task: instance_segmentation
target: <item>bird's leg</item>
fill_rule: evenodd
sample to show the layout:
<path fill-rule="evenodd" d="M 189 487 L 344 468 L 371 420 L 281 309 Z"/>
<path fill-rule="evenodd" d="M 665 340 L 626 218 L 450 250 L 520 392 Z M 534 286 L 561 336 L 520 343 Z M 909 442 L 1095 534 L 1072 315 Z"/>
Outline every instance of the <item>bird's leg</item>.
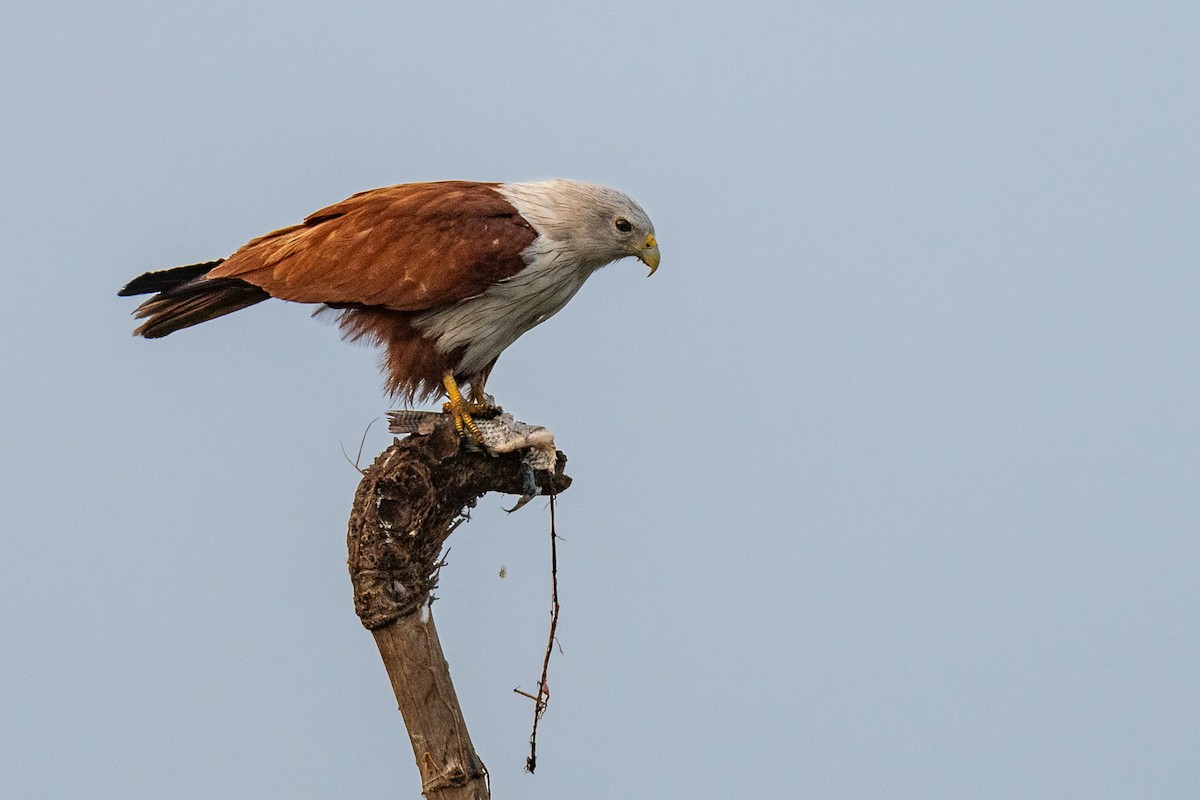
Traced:
<path fill-rule="evenodd" d="M 445 372 L 442 381 L 447 394 L 448 400 L 443 406 L 443 412 L 451 414 L 457 431 L 461 437 L 468 431 L 477 443 L 483 445 L 483 437 L 471 414 L 481 410 L 475 403 L 466 401 L 461 392 L 451 372 Z"/>
<path fill-rule="evenodd" d="M 494 403 L 484 389 L 482 381 L 477 381 L 472 383 L 467 395 L 467 399 L 473 407 L 473 414 L 479 416 L 483 415 L 494 416 L 502 412 L 502 408 Z"/>

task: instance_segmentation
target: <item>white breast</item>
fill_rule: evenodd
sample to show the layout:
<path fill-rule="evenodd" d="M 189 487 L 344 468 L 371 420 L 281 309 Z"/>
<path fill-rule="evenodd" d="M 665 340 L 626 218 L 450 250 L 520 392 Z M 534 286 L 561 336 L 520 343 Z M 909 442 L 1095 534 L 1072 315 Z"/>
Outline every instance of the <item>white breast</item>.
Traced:
<path fill-rule="evenodd" d="M 529 265 L 515 276 L 495 284 L 481 294 L 454 305 L 426 312 L 415 318 L 414 323 L 419 330 L 436 341 L 436 349 L 443 354 L 464 349 L 457 371 L 461 375 L 472 375 L 482 370 L 521 335 L 559 311 L 573 296 L 600 264 L 583 263 L 567 242 L 550 237 L 556 226 L 553 202 L 546 202 L 547 184 L 507 184 L 497 188 L 540 235 L 522 254 Z"/>

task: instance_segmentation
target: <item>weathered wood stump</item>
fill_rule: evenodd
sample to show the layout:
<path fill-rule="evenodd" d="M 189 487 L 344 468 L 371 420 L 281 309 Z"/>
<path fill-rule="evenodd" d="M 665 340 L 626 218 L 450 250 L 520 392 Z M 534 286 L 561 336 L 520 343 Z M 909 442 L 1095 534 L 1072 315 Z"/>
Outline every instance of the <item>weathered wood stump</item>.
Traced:
<path fill-rule="evenodd" d="M 356 611 L 365 627 L 372 631 L 386 668 L 411 741 L 425 796 L 431 800 L 488 800 L 487 771 L 472 746 L 430 611 L 431 592 L 436 587 L 444 543 L 479 497 L 490 491 L 527 496 L 535 486 L 538 494 L 561 493 L 572 483 L 563 471 L 567 457 L 557 450 L 554 471 L 533 470 L 521 451 L 492 455 L 465 447 L 448 417 L 427 426 L 430 430 L 393 442 L 365 472 L 355 497 L 348 530 L 349 565 Z"/>

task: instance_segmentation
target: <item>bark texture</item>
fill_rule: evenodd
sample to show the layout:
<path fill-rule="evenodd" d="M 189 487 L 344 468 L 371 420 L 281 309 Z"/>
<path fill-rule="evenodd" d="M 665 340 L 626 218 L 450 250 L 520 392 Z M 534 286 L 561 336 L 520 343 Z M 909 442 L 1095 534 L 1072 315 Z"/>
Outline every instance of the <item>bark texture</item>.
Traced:
<path fill-rule="evenodd" d="M 519 452 L 493 456 L 464 449 L 448 418 L 427 435 L 412 435 L 389 446 L 364 473 L 355 498 L 348 531 L 349 565 L 357 614 L 376 639 L 410 737 L 425 796 L 433 800 L 486 800 L 489 796 L 485 768 L 471 744 L 429 608 L 432 590 L 436 587 L 443 543 L 480 496 L 490 491 L 519 495 L 528 494 L 535 483 L 541 493 L 565 491 L 571 481 L 563 472 L 567 457 L 558 451 L 555 473 L 531 472 Z"/>

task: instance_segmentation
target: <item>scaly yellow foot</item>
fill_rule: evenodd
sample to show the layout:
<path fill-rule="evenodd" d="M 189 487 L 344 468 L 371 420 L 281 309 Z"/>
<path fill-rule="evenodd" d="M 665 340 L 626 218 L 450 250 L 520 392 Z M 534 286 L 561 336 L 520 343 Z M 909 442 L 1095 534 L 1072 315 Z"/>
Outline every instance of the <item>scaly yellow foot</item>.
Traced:
<path fill-rule="evenodd" d="M 483 403 L 471 402 L 464 398 L 452 374 L 448 372 L 443 375 L 443 384 L 447 394 L 448 400 L 443 406 L 443 413 L 448 413 L 452 415 L 456 429 L 460 436 L 468 432 L 478 444 L 483 445 L 483 437 L 472 415 L 489 412 L 494 408 Z M 474 399 L 475 391 L 473 386 L 472 393 Z"/>
<path fill-rule="evenodd" d="M 473 383 L 467 395 L 468 402 L 473 406 L 472 413 L 475 416 L 484 416 L 488 419 L 498 415 L 502 412 L 502 408 L 492 402 L 492 398 L 489 397 L 480 383 Z"/>

